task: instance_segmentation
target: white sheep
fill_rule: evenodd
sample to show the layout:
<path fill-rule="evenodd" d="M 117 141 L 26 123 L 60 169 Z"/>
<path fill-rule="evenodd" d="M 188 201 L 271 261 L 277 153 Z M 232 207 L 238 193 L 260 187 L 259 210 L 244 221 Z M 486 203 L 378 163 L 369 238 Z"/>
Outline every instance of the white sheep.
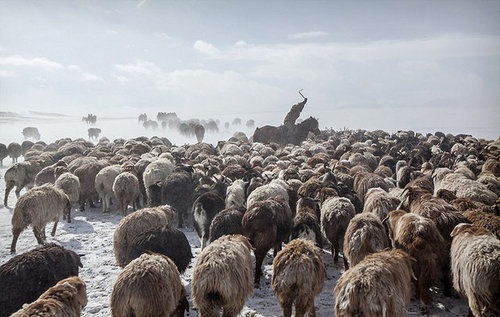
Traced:
<path fill-rule="evenodd" d="M 291 317 L 292 313 L 292 305 L 295 304 L 295 317 L 302 317 L 307 313 L 311 316 L 315 316 L 315 311 L 314 300 L 315 296 L 321 292 L 326 276 L 326 268 L 320 250 L 315 246 L 313 242 L 300 238 L 291 241 L 277 254 L 273 261 L 272 289 L 281 305 L 285 317 Z"/>
<path fill-rule="evenodd" d="M 175 214 L 175 210 L 168 205 L 141 209 L 122 218 L 115 230 L 113 240 L 114 251 L 117 264 L 122 267 L 125 266 L 129 248 L 135 238 L 141 234 L 152 229 L 172 225 Z"/>
<path fill-rule="evenodd" d="M 44 184 L 44 185 L 32 188 L 20 197 L 15 206 L 12 217 L 12 229 L 13 237 L 11 247 L 11 252 L 15 253 L 17 241 L 20 233 L 30 225 L 33 227 L 34 234 L 39 244 L 46 244 L 45 227 L 48 222 L 54 221 L 54 225 L 51 234 L 54 237 L 58 222 L 63 215 L 67 215 L 67 221 L 71 222 L 70 212 L 71 210 L 71 204 L 66 194 L 60 189 L 51 184 Z"/>
<path fill-rule="evenodd" d="M 434 171 L 433 177 L 434 181 L 434 195 L 441 189 L 447 189 L 454 193 L 459 198 L 468 198 L 489 205 L 494 205 L 499 196 L 490 190 L 483 184 L 475 180 L 470 179 L 462 173 L 455 173 L 447 168 L 439 168 Z"/>
<path fill-rule="evenodd" d="M 118 201 L 122 212 L 126 216 L 128 205 L 132 205 L 134 212 L 137 208 L 137 200 L 140 191 L 139 182 L 138 178 L 133 174 L 129 172 L 121 172 L 115 179 L 113 183 L 112 190 Z"/>
<path fill-rule="evenodd" d="M 204 249 L 200 253 L 195 264 L 192 279 L 192 297 L 194 305 L 198 308 L 201 317 L 206 317 L 219 316 L 221 308 L 224 316 L 236 317 L 242 309 L 247 299 L 253 292 L 253 275 L 251 253 L 251 246 L 246 237 L 239 235 L 226 235 L 219 238 L 214 241 Z"/>
<path fill-rule="evenodd" d="M 60 281 L 55 285 L 51 287 L 46 291 L 35 301 L 29 304 L 26 304 L 19 310 L 10 316 L 12 317 L 45 316 L 60 317 L 79 317 L 83 308 L 87 305 L 87 295 L 85 282 L 77 276 L 71 276 Z"/>
<path fill-rule="evenodd" d="M 110 208 L 111 198 L 115 196 L 113 189 L 113 184 L 116 178 L 123 170 L 120 165 L 113 165 L 102 168 L 95 177 L 95 188 L 102 202 L 102 208 L 103 212 L 109 212 Z"/>
<path fill-rule="evenodd" d="M 228 186 L 226 191 L 225 206 L 227 209 L 232 207 L 237 208 L 246 207 L 245 182 L 241 179 L 237 179 L 229 186 Z"/>
<path fill-rule="evenodd" d="M 289 196 L 287 191 L 288 185 L 283 180 L 273 179 L 270 183 L 262 186 L 258 187 L 249 194 L 247 198 L 246 206 L 249 208 L 258 201 L 263 201 L 276 196 L 282 197 L 287 203 L 289 200 Z"/>
<path fill-rule="evenodd" d="M 166 256 L 154 253 L 144 253 L 138 258 L 130 262 L 119 275 L 113 287 L 110 303 L 111 311 L 111 316 L 115 317 L 132 316 L 166 316 L 179 317 L 184 316 L 184 312 L 188 310 L 189 304 L 186 298 L 186 292 L 178 271 L 174 263 Z"/>
<path fill-rule="evenodd" d="M 146 195 L 149 197 L 150 196 L 149 189 L 151 185 L 158 183 L 162 184 L 173 171 L 175 169 L 175 165 L 174 161 L 168 158 L 161 158 L 148 164 L 145 169 L 143 175 L 143 180 L 146 191 Z"/>
<path fill-rule="evenodd" d="M 451 266 L 453 278 L 453 285 L 456 291 L 467 297 L 470 310 L 475 317 L 483 316 L 487 317 L 500 316 L 500 303 L 499 299 L 500 291 L 500 240 L 487 230 L 472 224 L 467 224 L 463 223 L 456 226 L 451 233 L 453 239 L 450 250 Z"/>

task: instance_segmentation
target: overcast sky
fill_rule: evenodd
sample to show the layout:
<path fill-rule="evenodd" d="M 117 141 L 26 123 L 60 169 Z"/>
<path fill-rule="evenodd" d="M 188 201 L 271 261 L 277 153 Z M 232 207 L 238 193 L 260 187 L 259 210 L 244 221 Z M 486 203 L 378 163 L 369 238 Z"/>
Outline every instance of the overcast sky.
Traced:
<path fill-rule="evenodd" d="M 51 111 L 77 115 L 93 112 L 99 115 L 132 116 L 145 112 L 152 116 L 158 111 L 175 112 L 182 118 L 213 117 L 228 115 L 256 117 L 260 123 L 279 124 L 292 104 L 300 101 L 299 88 L 309 99 L 302 116 L 318 116 L 321 127 L 375 129 L 438 129 L 466 133 L 480 127 L 489 137 L 500 136 L 500 1 L 230 1 L 166 1 L 154 0 L 132 1 L 0 1 L 0 111 Z"/>

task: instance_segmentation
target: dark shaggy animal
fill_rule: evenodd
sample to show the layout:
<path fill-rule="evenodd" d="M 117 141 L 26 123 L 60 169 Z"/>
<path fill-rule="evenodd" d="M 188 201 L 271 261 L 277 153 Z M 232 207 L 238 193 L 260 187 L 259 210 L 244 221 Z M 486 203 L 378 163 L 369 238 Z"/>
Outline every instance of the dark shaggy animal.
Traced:
<path fill-rule="evenodd" d="M 242 220 L 244 212 L 237 209 L 233 207 L 227 208 L 218 213 L 213 219 L 210 226 L 209 231 L 209 242 L 213 241 L 224 235 L 235 234 L 242 234 Z"/>
<path fill-rule="evenodd" d="M 206 245 L 207 241 L 209 237 L 209 231 L 210 225 L 215 215 L 221 211 L 225 208 L 225 202 L 223 197 L 216 191 L 211 191 L 204 193 L 197 198 L 193 204 L 192 212 L 193 210 L 194 227 L 197 233 L 200 238 L 202 250 Z"/>
<path fill-rule="evenodd" d="M 150 251 L 168 256 L 175 264 L 180 273 L 184 272 L 193 258 L 190 245 L 184 233 L 178 229 L 168 226 L 161 227 L 154 228 L 137 236 L 128 247 L 126 257 L 125 265 L 137 258 L 147 251 Z"/>
<path fill-rule="evenodd" d="M 8 316 L 21 308 L 24 303 L 29 303 L 34 301 L 44 292 L 59 281 L 65 278 L 78 275 L 79 267 L 83 267 L 79 256 L 74 252 L 53 243 L 50 243 L 14 257 L 0 267 L 0 317 Z"/>
<path fill-rule="evenodd" d="M 187 215 L 188 210 L 192 209 L 192 199 L 194 192 L 194 187 L 190 173 L 183 170 L 175 171 L 169 175 L 162 186 L 162 196 L 165 203 L 171 206 L 176 210 L 178 217 L 178 227 L 182 228 L 184 223 L 184 219 Z"/>
<path fill-rule="evenodd" d="M 281 249 L 282 243 L 288 241 L 290 232 L 292 225 L 292 213 L 288 203 L 281 197 L 277 196 L 263 201 L 259 201 L 249 207 L 243 217 L 242 223 L 244 235 L 248 237 L 251 244 L 254 250 L 256 260 L 255 265 L 255 287 L 259 286 L 262 273 L 261 267 L 266 254 L 272 247 L 274 250 L 274 257 Z"/>

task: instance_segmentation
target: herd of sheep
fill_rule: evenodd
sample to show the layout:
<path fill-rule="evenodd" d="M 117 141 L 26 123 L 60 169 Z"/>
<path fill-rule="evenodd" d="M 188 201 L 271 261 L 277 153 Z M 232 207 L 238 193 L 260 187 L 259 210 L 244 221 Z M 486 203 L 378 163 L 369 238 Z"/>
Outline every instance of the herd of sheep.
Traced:
<path fill-rule="evenodd" d="M 9 194 L 15 188 L 17 199 L 13 211 L 11 252 L 15 254 L 18 235 L 30 226 L 40 247 L 16 256 L 0 266 L 0 316 L 79 316 L 87 303 L 86 285 L 77 275 L 82 264 L 78 254 L 48 241 L 45 235 L 46 224 L 55 222 L 50 235 L 55 236 L 59 219 L 71 222 L 71 211 L 77 208 L 84 213 L 100 203 L 105 214 L 117 209 L 124 215 L 114 231 L 113 246 L 116 263 L 122 269 L 114 285 L 110 300 L 111 316 L 184 316 L 189 308 L 189 296 L 201 317 L 238 316 L 255 287 L 261 287 L 263 260 L 273 248 L 271 287 L 286 317 L 315 316 L 315 298 L 322 290 L 327 274 L 324 257 L 331 251 L 334 264 L 342 259 L 345 270 L 332 291 L 332 309 L 336 316 L 405 316 L 412 294 L 417 298 L 422 314 L 432 313 L 433 292 L 437 291 L 447 296 L 462 296 L 467 299 L 471 316 L 500 316 L 500 141 L 488 141 L 465 135 L 421 134 L 406 130 L 391 134 L 381 131 L 338 131 L 326 130 L 298 145 L 252 142 L 241 132 L 215 146 L 205 143 L 177 146 L 160 137 L 109 140 L 103 137 L 95 144 L 83 139 L 60 139 L 51 144 L 25 141 L 18 150 L 25 160 L 13 163 L 6 171 L 4 205 L 9 206 Z M 202 252 L 193 260 L 192 248 L 180 227 L 194 227 L 200 239 Z M 186 291 L 180 277 L 192 261 L 193 269 L 190 295 Z"/>

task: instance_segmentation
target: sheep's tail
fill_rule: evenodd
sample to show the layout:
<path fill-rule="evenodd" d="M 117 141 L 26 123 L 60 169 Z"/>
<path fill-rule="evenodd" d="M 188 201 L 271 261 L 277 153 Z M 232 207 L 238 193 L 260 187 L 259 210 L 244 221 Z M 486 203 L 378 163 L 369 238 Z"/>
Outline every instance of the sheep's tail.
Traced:
<path fill-rule="evenodd" d="M 221 293 L 217 291 L 210 291 L 212 292 L 208 292 L 206 296 L 207 301 L 213 306 L 217 307 L 221 307 L 225 305 L 225 301 Z"/>

